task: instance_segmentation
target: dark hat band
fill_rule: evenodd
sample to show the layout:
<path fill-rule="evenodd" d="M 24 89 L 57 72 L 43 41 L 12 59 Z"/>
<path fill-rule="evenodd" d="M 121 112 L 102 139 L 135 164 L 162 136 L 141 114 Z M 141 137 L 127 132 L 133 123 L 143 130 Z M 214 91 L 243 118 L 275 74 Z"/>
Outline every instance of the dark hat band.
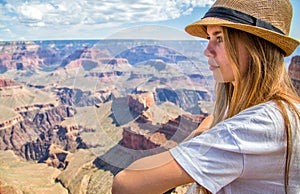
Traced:
<path fill-rule="evenodd" d="M 239 11 L 224 7 L 211 7 L 202 19 L 205 18 L 209 17 L 213 17 L 221 19 L 223 19 L 236 23 L 244 24 L 254 26 L 260 27 L 265 29 L 270 30 L 284 35 L 286 34 L 279 29 L 275 27 L 271 24 L 267 22 L 254 17 L 245 13 Z"/>

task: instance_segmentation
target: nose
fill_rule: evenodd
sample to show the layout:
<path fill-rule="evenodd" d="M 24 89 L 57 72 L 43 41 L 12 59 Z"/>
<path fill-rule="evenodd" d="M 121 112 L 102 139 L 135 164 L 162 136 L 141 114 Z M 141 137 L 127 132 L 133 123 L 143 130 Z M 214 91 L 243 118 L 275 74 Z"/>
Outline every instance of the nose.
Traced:
<path fill-rule="evenodd" d="M 213 48 L 213 44 L 212 46 L 213 43 L 210 41 L 209 41 L 205 50 L 204 51 L 204 55 L 207 57 L 215 57 L 215 52 Z"/>

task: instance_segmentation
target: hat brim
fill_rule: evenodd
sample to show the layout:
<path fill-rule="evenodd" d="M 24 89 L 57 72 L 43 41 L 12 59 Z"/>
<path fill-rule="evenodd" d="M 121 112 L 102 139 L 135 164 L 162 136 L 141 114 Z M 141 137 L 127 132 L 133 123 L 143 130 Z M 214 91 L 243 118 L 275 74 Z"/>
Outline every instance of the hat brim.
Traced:
<path fill-rule="evenodd" d="M 223 26 L 232 28 L 247 32 L 262 38 L 274 44 L 280 48 L 284 51 L 286 56 L 287 56 L 291 55 L 298 46 L 300 42 L 292 38 L 273 31 L 269 30 L 259 27 L 243 24 L 236 23 L 221 19 L 218 18 L 208 17 L 193 23 L 185 27 L 186 32 L 193 36 L 195 36 L 207 39 L 206 25 L 207 26 L 212 25 Z"/>

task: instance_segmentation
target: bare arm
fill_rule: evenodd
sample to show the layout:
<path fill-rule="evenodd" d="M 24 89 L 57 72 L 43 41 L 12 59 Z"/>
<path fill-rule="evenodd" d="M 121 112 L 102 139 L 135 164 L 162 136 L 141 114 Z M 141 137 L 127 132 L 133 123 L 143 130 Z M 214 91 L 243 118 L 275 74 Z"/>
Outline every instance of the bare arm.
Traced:
<path fill-rule="evenodd" d="M 162 193 L 167 191 L 177 186 L 192 182 L 194 181 L 180 166 L 173 158 L 168 151 L 159 154 L 143 158 L 134 162 L 126 169 L 117 174 L 114 179 L 112 187 L 112 194 L 120 194 L 124 193 L 129 194 L 138 193 L 149 194 Z"/>
<path fill-rule="evenodd" d="M 134 162 L 126 169 L 121 172 L 115 176 L 112 188 L 112 194 L 128 194 L 139 193 L 148 194 L 162 193 L 167 191 L 177 186 L 182 185 L 188 183 L 195 182 L 181 167 L 174 159 L 168 151 L 160 154 L 155 155 L 143 158 Z M 213 116 L 211 115 L 206 118 L 203 121 L 195 131 L 191 135 L 192 137 L 200 134 L 206 130 L 209 129 L 213 120 Z"/>
<path fill-rule="evenodd" d="M 194 181 L 174 159 L 171 154 L 167 151 L 162 153 L 140 159 L 134 162 L 126 169 L 117 174 L 114 179 L 112 187 L 112 194 L 118 194 L 127 193 L 125 194 L 139 193 L 148 194 L 163 193 L 177 186 L 186 184 Z M 213 120 L 213 116 L 211 115 L 206 117 L 196 130 L 190 135 L 195 136 L 200 134 L 204 131 L 210 128 L 211 124 Z"/>
<path fill-rule="evenodd" d="M 194 137 L 201 134 L 203 132 L 209 129 L 211 126 L 214 118 L 213 115 L 210 115 L 206 117 L 201 123 L 198 127 L 198 128 L 193 131 L 191 135 L 191 137 Z"/>

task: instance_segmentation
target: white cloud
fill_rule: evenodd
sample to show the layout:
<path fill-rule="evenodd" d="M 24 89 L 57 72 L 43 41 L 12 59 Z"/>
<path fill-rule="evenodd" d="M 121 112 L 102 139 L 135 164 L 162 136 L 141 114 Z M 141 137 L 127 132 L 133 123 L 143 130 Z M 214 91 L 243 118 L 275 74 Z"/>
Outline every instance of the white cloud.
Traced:
<path fill-rule="evenodd" d="M 11 30 L 6 28 L 7 29 L 3 29 L 1 30 L 5 33 L 11 33 Z"/>
<path fill-rule="evenodd" d="M 190 13 L 196 7 L 209 5 L 213 3 L 213 0 L 156 0 L 152 1 L 146 0 L 140 0 L 136 1 L 130 0 L 121 1 L 117 0 L 105 0 L 101 1 L 87 0 L 84 1 L 80 0 L 70 0 L 62 1 L 58 0 L 38 1 L 31 1 L 29 0 L 24 3 L 20 0 L 13 0 L 12 3 L 8 3 L 2 7 L 4 14 L 17 15 L 21 23 L 29 23 L 32 27 L 36 22 L 36 26 L 53 25 L 89 24 L 116 23 L 121 23 L 146 21 L 151 22 L 161 21 L 178 18 L 182 15 Z"/>
<path fill-rule="evenodd" d="M 10 29 L 10 33 L 3 34 L 4 39 L 14 39 L 21 36 L 27 37 L 31 39 L 47 37 L 54 37 L 69 38 L 78 35 L 89 37 L 89 34 L 99 38 L 98 34 L 107 34 L 107 30 L 115 30 L 118 28 L 126 26 L 130 23 L 131 26 L 137 23 L 144 23 L 149 24 L 157 22 L 170 20 L 178 18 L 183 15 L 190 14 L 196 7 L 211 5 L 215 0 L 155 0 L 151 1 L 147 0 L 103 0 L 99 1 L 91 0 L 26 0 L 4 0 L 0 5 L 0 28 L 6 29 Z M 98 32 L 93 32 L 93 29 L 97 29 Z"/>
<path fill-rule="evenodd" d="M 39 7 L 37 5 L 31 5 L 23 4 L 17 8 L 17 12 L 19 13 L 19 17 L 23 20 L 28 21 L 26 20 L 32 21 L 36 21 L 38 22 L 42 20 L 43 19 L 43 15 L 42 11 L 40 11 Z"/>

